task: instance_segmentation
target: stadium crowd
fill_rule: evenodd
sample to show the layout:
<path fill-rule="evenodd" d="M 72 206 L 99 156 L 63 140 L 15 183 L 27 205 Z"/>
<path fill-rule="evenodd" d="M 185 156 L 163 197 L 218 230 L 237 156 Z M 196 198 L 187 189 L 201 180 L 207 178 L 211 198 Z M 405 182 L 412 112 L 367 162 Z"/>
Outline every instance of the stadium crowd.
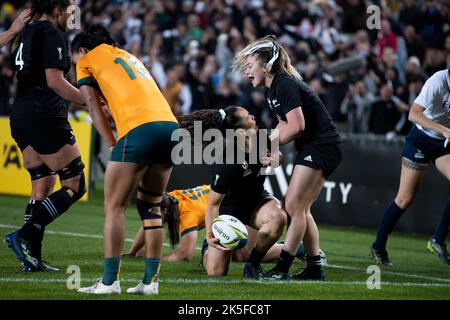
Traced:
<path fill-rule="evenodd" d="M 230 67 L 234 56 L 251 41 L 269 34 L 275 35 L 288 51 L 291 60 L 308 84 L 320 95 L 341 132 L 406 135 L 410 127 L 407 117 L 408 110 L 428 77 L 437 71 L 450 67 L 450 0 L 417 1 L 413 0 L 392 1 L 334 0 L 291 1 L 287 0 L 108 0 L 77 0 L 81 10 L 83 27 L 97 22 L 104 24 L 121 46 L 142 60 L 150 71 L 176 115 L 188 114 L 196 110 L 234 105 L 244 105 L 256 118 L 260 127 L 272 127 L 275 120 L 265 107 L 264 92 L 252 88 L 249 82 L 240 78 Z M 15 84 L 8 46 L 0 50 L 0 115 L 8 115 L 14 98 Z M 6 30 L 26 1 L 6 0 L 0 6 L 0 32 Z M 380 28 L 370 29 L 367 24 L 370 15 L 365 12 L 372 3 L 381 8 Z M 79 31 L 69 32 L 69 41 Z M 76 82 L 73 70 L 71 82 Z"/>

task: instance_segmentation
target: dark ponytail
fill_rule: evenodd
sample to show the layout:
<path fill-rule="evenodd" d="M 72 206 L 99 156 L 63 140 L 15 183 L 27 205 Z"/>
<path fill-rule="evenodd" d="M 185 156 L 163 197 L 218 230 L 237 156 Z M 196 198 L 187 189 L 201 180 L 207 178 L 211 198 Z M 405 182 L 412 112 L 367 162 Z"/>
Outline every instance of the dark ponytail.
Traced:
<path fill-rule="evenodd" d="M 163 221 L 168 223 L 168 227 L 171 246 L 173 248 L 178 244 L 180 239 L 179 230 L 180 219 L 179 218 L 179 201 L 175 198 L 166 193 L 165 193 L 161 204 L 161 208 L 166 210 L 163 210 L 164 215 L 163 216 Z"/>
<path fill-rule="evenodd" d="M 207 109 L 195 111 L 195 112 L 189 115 L 178 117 L 178 120 L 181 128 L 188 130 L 193 137 L 195 127 L 194 122 L 201 121 L 202 123 L 202 135 L 206 130 L 213 129 L 219 129 L 225 137 L 226 129 L 236 129 L 240 128 L 241 123 L 239 118 L 237 115 L 238 107 L 233 106 L 222 109 L 225 114 L 224 114 L 219 110 Z"/>
<path fill-rule="evenodd" d="M 70 5 L 70 0 L 31 0 L 32 6 L 32 14 L 33 16 L 37 15 L 39 16 L 45 14 L 52 14 L 53 10 L 58 7 L 60 7 L 64 10 L 68 8 Z"/>
<path fill-rule="evenodd" d="M 114 45 L 115 47 L 116 42 L 111 36 L 105 27 L 99 24 L 90 26 L 85 32 L 82 32 L 76 35 L 72 42 L 72 47 L 71 45 L 72 52 L 78 52 L 80 48 L 85 48 L 91 50 L 98 46 L 102 44 Z"/>

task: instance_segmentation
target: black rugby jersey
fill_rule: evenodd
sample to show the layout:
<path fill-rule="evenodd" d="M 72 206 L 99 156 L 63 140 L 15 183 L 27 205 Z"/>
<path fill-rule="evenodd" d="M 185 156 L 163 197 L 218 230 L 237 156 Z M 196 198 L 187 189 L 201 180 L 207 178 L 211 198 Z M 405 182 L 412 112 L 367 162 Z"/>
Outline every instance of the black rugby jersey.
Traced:
<path fill-rule="evenodd" d="M 45 72 L 46 69 L 58 69 L 63 70 L 65 75 L 70 71 L 70 58 L 68 54 L 67 43 L 65 38 L 65 34 L 61 31 L 49 21 L 36 21 L 25 27 L 25 28 L 15 41 L 15 47 L 11 57 L 13 66 L 16 72 L 18 81 L 18 88 L 15 102 L 12 109 L 11 119 L 41 118 L 62 117 L 67 117 L 67 105 L 65 100 L 48 87 Z"/>
<path fill-rule="evenodd" d="M 263 167 L 257 154 L 251 156 L 249 153 L 245 153 L 244 159 L 237 159 L 237 149 L 235 146 L 233 160 L 227 158 L 226 155 L 228 148 L 224 148 L 223 157 L 223 164 L 215 164 L 213 180 L 211 183 L 211 189 L 215 192 L 226 195 L 220 206 L 246 207 L 251 200 L 260 198 L 264 191 L 264 184 L 266 176 L 262 174 L 261 170 Z M 227 163 L 228 160 L 234 163 Z"/>
<path fill-rule="evenodd" d="M 295 141 L 296 148 L 299 149 L 306 145 L 315 145 L 341 142 L 340 137 L 326 107 L 316 94 L 306 83 L 287 74 L 279 74 L 274 77 L 270 88 L 266 88 L 265 92 L 265 96 L 270 108 L 276 117 L 280 120 L 287 121 L 286 114 L 297 107 L 301 107 L 305 121 L 305 130 Z"/>

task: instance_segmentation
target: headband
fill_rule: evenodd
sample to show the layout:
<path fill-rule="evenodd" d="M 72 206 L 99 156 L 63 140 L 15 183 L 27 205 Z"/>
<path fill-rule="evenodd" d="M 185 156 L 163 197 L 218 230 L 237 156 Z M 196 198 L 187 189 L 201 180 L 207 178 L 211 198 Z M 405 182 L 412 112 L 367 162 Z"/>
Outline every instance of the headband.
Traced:
<path fill-rule="evenodd" d="M 225 120 L 226 116 L 226 113 L 224 109 L 220 109 L 219 112 L 221 114 L 222 120 Z"/>
<path fill-rule="evenodd" d="M 272 42 L 267 42 L 258 45 L 250 49 L 245 52 L 244 53 L 245 56 L 251 55 L 263 48 L 271 48 L 272 50 L 272 58 L 266 63 L 266 67 L 270 70 L 272 67 L 274 62 L 278 59 L 279 55 L 279 51 L 276 45 Z"/>

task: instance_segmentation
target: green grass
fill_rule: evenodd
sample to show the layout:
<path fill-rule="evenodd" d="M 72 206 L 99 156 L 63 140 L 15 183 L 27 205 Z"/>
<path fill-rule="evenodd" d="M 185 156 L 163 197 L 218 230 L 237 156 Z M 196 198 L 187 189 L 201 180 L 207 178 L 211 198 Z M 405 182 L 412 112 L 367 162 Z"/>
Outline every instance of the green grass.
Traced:
<path fill-rule="evenodd" d="M 394 267 L 381 268 L 381 290 L 369 290 L 365 284 L 369 275 L 365 269 L 374 262 L 368 258 L 368 248 L 374 236 L 374 230 L 367 230 L 326 226 L 319 226 L 321 233 L 321 248 L 326 252 L 329 266 L 325 267 L 327 281 L 320 283 L 307 282 L 273 283 L 250 281 L 242 277 L 242 263 L 232 263 L 227 277 L 211 278 L 198 268 L 200 253 L 198 249 L 192 262 L 178 263 L 162 263 L 161 274 L 160 295 L 151 299 L 170 299 L 174 300 L 193 299 L 217 299 L 221 300 L 238 299 L 267 299 L 284 300 L 319 299 L 450 299 L 450 267 L 441 263 L 437 257 L 426 251 L 427 237 L 394 233 L 389 242 L 390 254 L 395 263 Z M 77 204 L 60 219 L 51 225 L 48 230 L 55 232 L 46 234 L 44 245 L 44 258 L 62 270 L 58 273 L 42 273 L 24 274 L 19 272 L 20 266 L 18 261 L 5 244 L 0 245 L 0 299 L 150 299 L 124 293 L 119 296 L 95 296 L 79 294 L 74 290 L 69 290 L 66 285 L 68 265 L 77 265 L 81 268 L 82 286 L 90 285 L 93 279 L 100 277 L 102 272 L 102 239 L 63 235 L 58 232 L 65 232 L 98 235 L 102 234 L 103 215 L 101 194 L 98 190 L 90 202 Z M 2 237 L 12 229 L 4 225 L 20 226 L 22 222 L 26 199 L 19 197 L 0 196 L 0 233 Z M 122 260 L 121 277 L 122 290 L 135 285 L 143 277 L 144 261 L 128 258 Z M 139 220 L 135 208 L 130 208 L 127 213 L 127 238 L 132 238 L 139 225 Z M 293 266 L 292 270 L 298 269 L 303 265 L 297 260 Z M 197 242 L 201 247 L 203 232 Z M 126 242 L 125 249 L 131 244 Z M 265 268 L 270 268 L 272 264 L 268 264 Z M 164 251 L 171 250 L 165 246 Z"/>

